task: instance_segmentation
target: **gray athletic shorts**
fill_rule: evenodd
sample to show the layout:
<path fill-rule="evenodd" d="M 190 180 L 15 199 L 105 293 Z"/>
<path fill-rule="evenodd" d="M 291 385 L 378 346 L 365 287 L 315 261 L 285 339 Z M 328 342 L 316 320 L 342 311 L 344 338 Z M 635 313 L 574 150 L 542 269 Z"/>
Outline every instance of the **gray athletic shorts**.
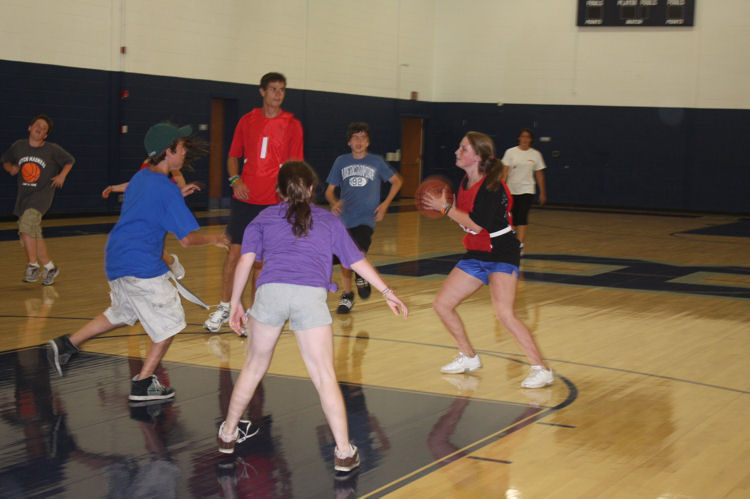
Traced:
<path fill-rule="evenodd" d="M 328 292 L 326 288 L 280 283 L 266 283 L 257 289 L 253 306 L 249 311 L 250 315 L 263 324 L 280 327 L 288 320 L 293 331 L 302 331 L 326 325 L 333 323 L 326 301 Z"/>
<path fill-rule="evenodd" d="M 111 305 L 104 313 L 105 317 L 113 324 L 125 324 L 132 325 L 139 320 L 144 329 L 154 343 L 159 343 L 173 336 L 181 331 L 186 327 L 185 316 L 178 291 L 171 283 L 167 273 L 161 276 L 145 279 L 129 276 L 119 278 L 109 282 L 110 288 Z"/>

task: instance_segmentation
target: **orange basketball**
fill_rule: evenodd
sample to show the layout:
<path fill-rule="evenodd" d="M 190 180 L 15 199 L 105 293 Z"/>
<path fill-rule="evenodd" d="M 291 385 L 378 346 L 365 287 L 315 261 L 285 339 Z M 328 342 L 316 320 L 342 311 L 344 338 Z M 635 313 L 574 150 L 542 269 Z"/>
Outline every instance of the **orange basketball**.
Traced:
<path fill-rule="evenodd" d="M 40 168 L 38 164 L 31 162 L 27 162 L 22 166 L 21 171 L 22 177 L 25 182 L 35 182 L 39 179 L 40 175 Z"/>
<path fill-rule="evenodd" d="M 423 204 L 423 198 L 425 193 L 429 192 L 437 197 L 441 197 L 444 190 L 445 194 L 448 203 L 453 203 L 454 197 L 453 190 L 448 179 L 442 176 L 430 176 L 425 179 L 418 187 L 415 193 L 415 204 L 420 213 L 430 218 L 437 218 L 443 216 L 440 211 L 433 210 Z"/>

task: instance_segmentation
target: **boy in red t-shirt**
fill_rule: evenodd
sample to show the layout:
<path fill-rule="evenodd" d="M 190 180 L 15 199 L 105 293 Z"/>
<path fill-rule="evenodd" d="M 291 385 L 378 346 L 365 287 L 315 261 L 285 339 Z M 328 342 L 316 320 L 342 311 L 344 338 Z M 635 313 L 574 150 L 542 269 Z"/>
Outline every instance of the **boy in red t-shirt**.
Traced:
<path fill-rule="evenodd" d="M 263 107 L 254 109 L 241 118 L 237 124 L 227 160 L 228 179 L 233 191 L 230 220 L 226 230 L 231 241 L 230 249 L 224 263 L 221 303 L 204 323 L 204 328 L 215 333 L 229 320 L 234 271 L 240 256 L 240 250 L 245 228 L 263 209 L 279 202 L 276 192 L 276 183 L 279 169 L 284 162 L 290 160 L 303 160 L 303 132 L 301 123 L 290 113 L 281 109 L 286 93 L 286 80 L 283 74 L 272 72 L 262 76 L 259 91 L 263 99 Z M 256 261 L 255 276 L 263 264 Z M 242 160 L 242 169 L 240 173 L 240 160 Z"/>

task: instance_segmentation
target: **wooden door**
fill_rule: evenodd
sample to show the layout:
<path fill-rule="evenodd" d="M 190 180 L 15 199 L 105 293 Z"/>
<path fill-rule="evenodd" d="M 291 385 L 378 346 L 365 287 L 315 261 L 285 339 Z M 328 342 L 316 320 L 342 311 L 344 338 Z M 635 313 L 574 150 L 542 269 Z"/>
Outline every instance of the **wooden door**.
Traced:
<path fill-rule="evenodd" d="M 402 197 L 413 197 L 421 180 L 422 174 L 423 123 L 422 118 L 402 118 L 401 164 L 401 172 L 404 182 L 400 192 Z"/>

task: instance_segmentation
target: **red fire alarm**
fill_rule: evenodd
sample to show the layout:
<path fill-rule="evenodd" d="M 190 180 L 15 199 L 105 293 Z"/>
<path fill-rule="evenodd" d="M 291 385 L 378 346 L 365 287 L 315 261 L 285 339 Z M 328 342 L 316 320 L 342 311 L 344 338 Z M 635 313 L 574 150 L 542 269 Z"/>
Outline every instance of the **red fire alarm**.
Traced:
<path fill-rule="evenodd" d="M 120 49 L 120 53 L 122 54 L 126 54 L 126 46 L 121 46 Z"/>
<path fill-rule="evenodd" d="M 129 97 L 129 91 L 127 90 L 122 90 L 121 89 L 120 94 L 121 99 L 125 99 Z"/>

